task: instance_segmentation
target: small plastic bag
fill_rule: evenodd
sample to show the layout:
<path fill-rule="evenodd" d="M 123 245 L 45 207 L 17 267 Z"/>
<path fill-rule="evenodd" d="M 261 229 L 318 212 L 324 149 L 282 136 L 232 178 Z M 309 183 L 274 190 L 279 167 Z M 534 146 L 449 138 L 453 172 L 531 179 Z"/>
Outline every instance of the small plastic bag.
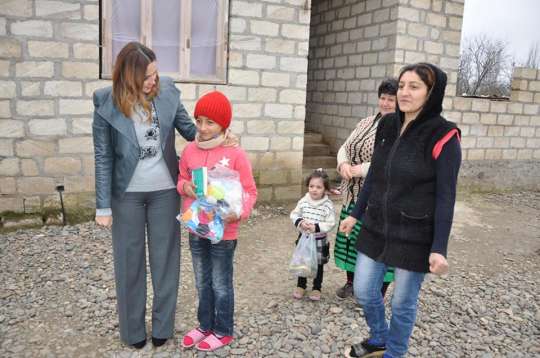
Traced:
<path fill-rule="evenodd" d="M 302 277 L 311 278 L 316 276 L 318 267 L 317 250 L 316 242 L 313 234 L 303 233 L 300 238 L 293 253 L 293 255 L 289 265 L 289 272 L 298 277 Z"/>
<path fill-rule="evenodd" d="M 209 203 L 215 205 L 221 217 L 223 217 L 231 213 L 233 213 L 240 218 L 242 211 L 246 193 L 244 193 L 240 180 L 239 173 L 235 170 L 219 165 L 208 171 L 208 188 L 205 200 Z"/>
<path fill-rule="evenodd" d="M 216 212 L 215 206 L 207 203 L 203 198 L 194 201 L 188 210 L 187 210 L 179 217 L 179 221 L 184 222 L 190 232 L 198 236 L 207 238 L 214 244 L 219 242 L 222 240 L 224 229 L 224 225 L 222 219 Z"/>

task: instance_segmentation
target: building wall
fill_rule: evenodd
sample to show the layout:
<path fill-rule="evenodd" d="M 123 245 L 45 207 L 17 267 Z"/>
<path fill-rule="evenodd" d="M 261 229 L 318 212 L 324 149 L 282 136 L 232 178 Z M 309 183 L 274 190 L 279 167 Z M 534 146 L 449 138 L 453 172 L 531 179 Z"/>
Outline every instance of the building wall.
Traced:
<path fill-rule="evenodd" d="M 93 206 L 94 166 L 91 127 L 93 107 L 91 97 L 95 89 L 110 85 L 110 81 L 98 80 L 99 65 L 98 30 L 99 13 L 98 0 L 76 1 L 19 0 L 2 2 L 0 10 L 0 211 L 30 211 L 59 205 L 55 185 L 64 185 L 67 204 Z M 304 130 L 308 43 L 310 15 L 309 4 L 304 0 L 230 0 L 229 68 L 227 85 L 201 85 L 190 83 L 179 83 L 183 102 L 191 114 L 197 98 L 208 90 L 217 89 L 227 94 L 233 103 L 233 132 L 238 135 L 253 164 L 261 200 L 296 198 L 299 194 Z"/>
<path fill-rule="evenodd" d="M 396 76 L 403 65 L 426 60 L 438 65 L 449 75 L 443 114 L 448 120 L 456 122 L 462 130 L 463 163 L 460 178 L 460 185 L 483 190 L 518 188 L 540 189 L 540 70 L 516 68 L 513 77 L 511 99 L 505 101 L 456 96 L 456 88 L 463 9 L 463 0 L 350 0 L 316 1 L 313 7 L 308 78 L 308 94 L 306 128 L 323 134 L 325 140 L 335 153 L 358 121 L 376 110 L 376 87 L 384 76 Z"/>

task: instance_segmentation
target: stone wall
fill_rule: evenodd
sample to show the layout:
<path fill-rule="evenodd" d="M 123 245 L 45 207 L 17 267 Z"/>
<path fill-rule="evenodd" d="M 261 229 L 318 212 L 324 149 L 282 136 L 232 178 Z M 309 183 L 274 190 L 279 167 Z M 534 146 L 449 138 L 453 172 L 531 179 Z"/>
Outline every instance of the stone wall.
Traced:
<path fill-rule="evenodd" d="M 485 190 L 519 188 L 540 189 L 540 79 L 538 70 L 515 68 L 510 100 L 494 100 L 479 98 L 467 98 L 456 96 L 456 88 L 463 9 L 463 0 L 402 0 L 372 0 L 332 1 L 317 1 L 313 8 L 308 77 L 308 94 L 306 128 L 323 133 L 324 138 L 335 153 L 358 121 L 376 110 L 376 86 L 384 76 L 396 76 L 403 65 L 426 60 L 438 65 L 449 75 L 443 114 L 448 120 L 456 122 L 462 130 L 463 163 L 460 181 L 461 185 Z"/>
<path fill-rule="evenodd" d="M 0 211 L 31 211 L 58 205 L 55 185 L 65 185 L 67 204 L 93 206 L 94 174 L 93 148 L 91 134 L 93 90 L 111 84 L 99 78 L 98 20 L 99 9 L 97 0 L 70 1 L 66 0 L 19 0 L 2 2 L 0 12 Z M 296 198 L 299 194 L 303 143 L 310 9 L 305 0 L 230 0 L 228 84 L 215 86 L 189 83 L 178 83 L 184 103 L 191 114 L 196 99 L 207 91 L 218 88 L 232 99 L 234 119 L 232 129 L 238 135 L 253 164 L 261 200 Z"/>

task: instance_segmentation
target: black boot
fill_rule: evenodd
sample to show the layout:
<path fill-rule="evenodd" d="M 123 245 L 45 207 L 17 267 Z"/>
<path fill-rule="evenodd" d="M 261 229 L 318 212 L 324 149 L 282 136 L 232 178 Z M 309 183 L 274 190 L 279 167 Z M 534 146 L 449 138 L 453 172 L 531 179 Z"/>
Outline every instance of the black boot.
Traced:
<path fill-rule="evenodd" d="M 167 340 L 167 338 L 158 338 L 152 337 L 152 343 L 154 347 L 159 347 L 165 344 Z"/>
<path fill-rule="evenodd" d="M 146 339 L 144 340 L 133 344 L 130 346 L 134 347 L 134 348 L 139 350 L 143 348 L 146 344 Z"/>
<path fill-rule="evenodd" d="M 370 344 L 367 339 L 358 344 L 352 345 L 350 350 L 349 357 L 359 357 L 368 358 L 382 357 L 385 351 L 385 346 L 379 346 Z"/>

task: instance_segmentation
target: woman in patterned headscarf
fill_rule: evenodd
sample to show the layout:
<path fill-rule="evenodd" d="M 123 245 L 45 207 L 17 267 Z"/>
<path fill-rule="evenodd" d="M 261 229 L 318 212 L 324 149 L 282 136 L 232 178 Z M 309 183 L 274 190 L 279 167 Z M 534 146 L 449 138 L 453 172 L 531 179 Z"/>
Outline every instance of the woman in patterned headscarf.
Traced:
<path fill-rule="evenodd" d="M 385 79 L 378 88 L 378 104 L 379 112 L 375 115 L 362 119 L 351 134 L 340 148 L 337 157 L 338 164 L 337 169 L 343 180 L 342 184 L 343 204 L 340 216 L 340 222 L 349 215 L 355 204 L 358 193 L 363 185 L 364 179 L 367 174 L 373 152 L 376 129 L 381 118 L 385 115 L 395 111 L 396 103 L 397 83 L 396 79 Z M 334 253 L 336 266 L 346 271 L 347 275 L 347 280 L 345 285 L 337 289 L 336 294 L 339 298 L 345 298 L 353 295 L 353 285 L 356 257 L 355 243 L 362 223 L 358 222 L 348 236 L 341 232 L 337 231 Z M 393 279 L 393 270 L 388 270 L 382 290 L 383 296 L 389 284 Z"/>

